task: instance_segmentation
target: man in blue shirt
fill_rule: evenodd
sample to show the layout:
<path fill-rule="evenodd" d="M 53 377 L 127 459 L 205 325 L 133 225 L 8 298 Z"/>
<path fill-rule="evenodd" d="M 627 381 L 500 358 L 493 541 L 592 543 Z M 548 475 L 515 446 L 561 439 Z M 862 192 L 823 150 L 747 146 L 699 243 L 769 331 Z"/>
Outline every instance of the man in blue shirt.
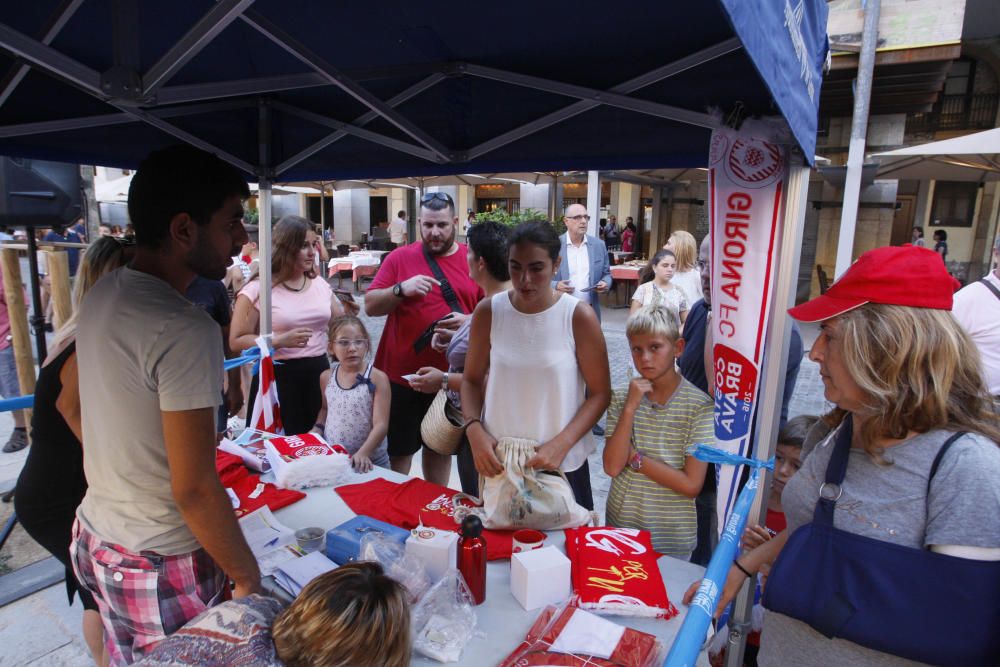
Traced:
<path fill-rule="evenodd" d="M 79 235 L 71 229 L 61 228 L 53 228 L 43 238 L 43 242 L 65 242 L 82 243 L 83 241 Z M 75 276 L 78 268 L 80 249 L 76 248 L 66 248 L 68 259 L 70 277 Z"/>

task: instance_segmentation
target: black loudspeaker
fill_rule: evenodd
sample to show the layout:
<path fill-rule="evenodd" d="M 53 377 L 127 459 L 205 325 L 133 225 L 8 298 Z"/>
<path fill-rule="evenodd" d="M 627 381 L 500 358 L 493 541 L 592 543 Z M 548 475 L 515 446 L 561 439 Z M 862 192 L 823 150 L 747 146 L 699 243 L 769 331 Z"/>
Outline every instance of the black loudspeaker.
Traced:
<path fill-rule="evenodd" d="M 13 227 L 59 227 L 72 224 L 82 213 L 80 173 L 78 165 L 27 159 L 4 157 L 0 159 L 0 226 Z"/>

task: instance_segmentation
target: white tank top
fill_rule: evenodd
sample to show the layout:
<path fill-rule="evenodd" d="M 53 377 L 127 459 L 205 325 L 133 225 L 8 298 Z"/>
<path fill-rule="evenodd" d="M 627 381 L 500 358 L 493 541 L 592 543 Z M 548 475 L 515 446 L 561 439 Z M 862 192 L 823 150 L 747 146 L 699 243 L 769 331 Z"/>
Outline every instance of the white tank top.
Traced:
<path fill-rule="evenodd" d="M 484 426 L 495 437 L 514 437 L 532 439 L 541 444 L 555 437 L 575 416 L 585 399 L 585 383 L 577 361 L 572 322 L 574 310 L 581 301 L 560 292 L 557 302 L 542 313 L 531 314 L 522 313 L 513 308 L 508 291 L 493 296 L 491 300 L 492 319 L 490 364 L 483 415 Z M 570 449 L 561 466 L 561 470 L 568 472 L 578 469 L 597 446 L 588 428 L 587 434 Z"/>

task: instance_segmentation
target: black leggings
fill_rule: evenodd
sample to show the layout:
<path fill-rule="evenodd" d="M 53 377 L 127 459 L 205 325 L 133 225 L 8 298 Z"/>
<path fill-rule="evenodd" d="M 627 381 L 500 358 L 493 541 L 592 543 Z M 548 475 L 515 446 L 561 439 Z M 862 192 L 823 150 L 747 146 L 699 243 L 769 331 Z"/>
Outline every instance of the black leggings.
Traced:
<path fill-rule="evenodd" d="M 280 360 L 275 360 L 274 370 L 282 422 L 285 434 L 292 435 L 307 433 L 314 425 L 322 404 L 322 396 L 319 380 L 322 373 L 330 368 L 329 360 L 325 354 L 313 357 Z M 254 403 L 257 395 L 259 383 L 259 375 L 254 375 L 251 383 L 247 405 L 247 426 L 251 426 Z"/>

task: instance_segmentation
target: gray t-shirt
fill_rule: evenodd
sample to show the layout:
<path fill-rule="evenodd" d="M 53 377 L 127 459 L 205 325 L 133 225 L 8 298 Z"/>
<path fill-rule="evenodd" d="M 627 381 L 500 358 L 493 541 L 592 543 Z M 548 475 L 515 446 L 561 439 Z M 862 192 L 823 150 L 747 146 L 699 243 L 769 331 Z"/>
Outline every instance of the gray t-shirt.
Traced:
<path fill-rule="evenodd" d="M 834 527 L 857 534 L 913 548 L 924 548 L 933 545 L 1000 547 L 1000 447 L 980 435 L 967 435 L 956 441 L 944 456 L 932 482 L 929 497 L 926 491 L 930 468 L 940 448 L 953 433 L 939 430 L 922 434 L 886 450 L 882 457 L 892 465 L 878 465 L 864 450 L 852 449 L 834 517 Z M 765 611 L 758 663 L 763 667 L 780 665 L 858 667 L 891 667 L 920 664 L 838 639 L 828 639 L 806 624 L 781 614 Z M 803 466 L 786 485 L 781 500 L 791 532 L 810 521 L 835 443 L 836 430 L 816 445 L 803 447 Z"/>
<path fill-rule="evenodd" d="M 160 413 L 216 407 L 221 402 L 223 353 L 220 328 L 207 313 L 159 278 L 125 267 L 105 276 L 89 291 L 81 306 L 77 336 L 77 353 L 80 377 L 85 475 L 90 486 L 76 514 L 86 527 L 102 540 L 120 545 L 133 552 L 148 550 L 165 555 L 184 554 L 200 547 L 181 515 L 173 498 Z"/>
<path fill-rule="evenodd" d="M 470 315 L 458 329 L 450 340 L 448 347 L 446 351 L 446 355 L 449 365 L 449 373 L 463 373 L 467 354 L 469 346 L 469 340 L 471 329 L 472 318 Z M 460 408 L 460 393 L 449 389 L 447 393 L 449 400 L 454 407 Z"/>

